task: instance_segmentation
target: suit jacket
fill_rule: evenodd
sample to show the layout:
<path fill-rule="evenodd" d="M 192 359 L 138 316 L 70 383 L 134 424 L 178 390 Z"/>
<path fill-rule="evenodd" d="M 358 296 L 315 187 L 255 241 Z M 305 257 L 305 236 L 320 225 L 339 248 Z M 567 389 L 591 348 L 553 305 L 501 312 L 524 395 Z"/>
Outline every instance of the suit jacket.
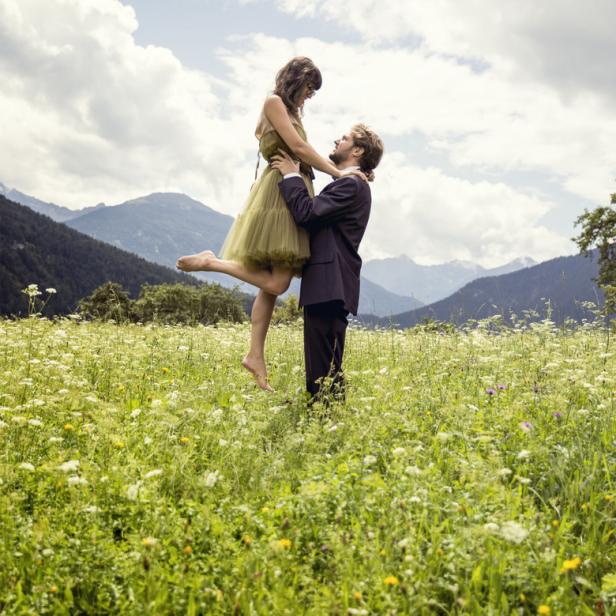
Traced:
<path fill-rule="evenodd" d="M 340 178 L 326 186 L 320 194 L 311 199 L 302 178 L 292 177 L 278 183 L 282 195 L 297 225 L 309 231 L 311 256 L 303 268 L 299 302 L 300 307 L 335 300 L 342 300 L 346 310 L 357 315 L 360 287 L 360 273 L 362 261 L 358 253 L 358 249 L 369 219 L 371 204 L 371 193 L 368 184 L 357 176 L 352 175 Z"/>

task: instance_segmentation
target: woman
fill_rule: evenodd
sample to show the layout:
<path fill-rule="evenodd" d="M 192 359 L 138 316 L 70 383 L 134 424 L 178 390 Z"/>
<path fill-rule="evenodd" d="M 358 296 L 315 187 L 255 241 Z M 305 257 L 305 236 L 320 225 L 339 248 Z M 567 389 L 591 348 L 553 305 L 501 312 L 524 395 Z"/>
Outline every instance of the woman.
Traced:
<path fill-rule="evenodd" d="M 186 271 L 214 271 L 229 274 L 260 289 L 252 308 L 251 319 L 252 324 L 250 349 L 241 364 L 252 373 L 259 387 L 268 391 L 273 391 L 268 382 L 264 352 L 265 340 L 277 297 L 287 290 L 293 275 L 299 275 L 303 264 L 309 256 L 309 239 L 306 231 L 297 227 L 283 200 L 278 187 L 279 173 L 268 166 L 252 187 L 244 210 L 235 221 L 225 241 L 220 259 L 210 251 L 182 257 L 177 262 L 177 268 Z M 278 72 L 274 91 L 265 101 L 255 133 L 258 140 L 260 153 L 267 161 L 281 148 L 300 161 L 300 172 L 309 192 L 313 196 L 313 168 L 339 178 L 342 174 L 331 161 L 319 155 L 306 140 L 306 134 L 301 121 L 304 103 L 322 86 L 321 73 L 308 57 L 295 57 Z"/>

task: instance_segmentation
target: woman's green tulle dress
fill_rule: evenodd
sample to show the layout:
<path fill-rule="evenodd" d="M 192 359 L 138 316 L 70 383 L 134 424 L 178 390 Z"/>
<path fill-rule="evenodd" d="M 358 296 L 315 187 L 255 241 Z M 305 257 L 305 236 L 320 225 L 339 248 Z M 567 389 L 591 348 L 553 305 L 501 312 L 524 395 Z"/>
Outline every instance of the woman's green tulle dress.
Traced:
<path fill-rule="evenodd" d="M 222 258 L 234 261 L 253 269 L 283 267 L 291 269 L 295 275 L 299 275 L 303 265 L 310 255 L 308 233 L 296 225 L 281 195 L 278 185 L 281 179 L 279 171 L 267 166 L 251 189 L 244 209 L 234 222 L 223 245 L 221 253 Z M 259 139 L 259 152 L 267 162 L 281 148 L 290 154 L 292 152 L 262 114 L 256 134 Z M 312 169 L 303 163 L 299 169 L 310 195 L 314 196 L 312 181 Z M 293 120 L 294 126 L 302 139 L 306 141 L 306 135 L 302 125 Z"/>

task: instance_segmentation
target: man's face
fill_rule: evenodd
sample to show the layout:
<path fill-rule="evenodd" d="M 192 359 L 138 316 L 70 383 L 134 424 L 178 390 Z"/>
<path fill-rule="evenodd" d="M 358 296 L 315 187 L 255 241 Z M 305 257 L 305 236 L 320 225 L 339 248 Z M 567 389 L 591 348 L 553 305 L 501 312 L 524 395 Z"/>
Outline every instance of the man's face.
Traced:
<path fill-rule="evenodd" d="M 329 155 L 330 160 L 337 165 L 347 160 L 351 157 L 352 151 L 355 146 L 352 137 L 350 133 L 347 133 L 335 141 L 335 147 Z"/>

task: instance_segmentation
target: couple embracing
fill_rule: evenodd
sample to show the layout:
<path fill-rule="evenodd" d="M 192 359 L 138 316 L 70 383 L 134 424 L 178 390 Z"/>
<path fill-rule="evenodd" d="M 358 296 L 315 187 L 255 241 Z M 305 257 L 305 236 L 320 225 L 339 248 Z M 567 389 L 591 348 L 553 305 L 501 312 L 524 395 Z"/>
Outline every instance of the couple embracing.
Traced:
<path fill-rule="evenodd" d="M 227 274 L 260 288 L 251 312 L 251 347 L 242 363 L 263 390 L 273 391 L 268 382 L 265 358 L 265 340 L 277 297 L 287 290 L 293 276 L 302 276 L 299 303 L 304 312 L 304 347 L 307 389 L 312 398 L 328 393 L 345 394 L 342 362 L 348 313 L 357 314 L 359 295 L 361 259 L 357 251 L 370 216 L 371 194 L 367 181 L 374 179 L 374 171 L 383 154 L 383 143 L 376 133 L 363 124 L 357 124 L 334 142 L 335 146 L 328 158 L 320 156 L 307 140 L 302 121 L 304 103 L 322 86 L 321 73 L 309 58 L 295 57 L 278 72 L 274 91 L 265 101 L 255 133 L 258 140 L 260 153 L 269 163 L 250 191 L 245 208 L 235 221 L 224 243 L 220 259 L 208 250 L 178 259 L 177 267 L 184 271 L 213 271 Z M 315 197 L 312 184 L 314 177 L 313 168 L 334 177 L 321 193 Z"/>

